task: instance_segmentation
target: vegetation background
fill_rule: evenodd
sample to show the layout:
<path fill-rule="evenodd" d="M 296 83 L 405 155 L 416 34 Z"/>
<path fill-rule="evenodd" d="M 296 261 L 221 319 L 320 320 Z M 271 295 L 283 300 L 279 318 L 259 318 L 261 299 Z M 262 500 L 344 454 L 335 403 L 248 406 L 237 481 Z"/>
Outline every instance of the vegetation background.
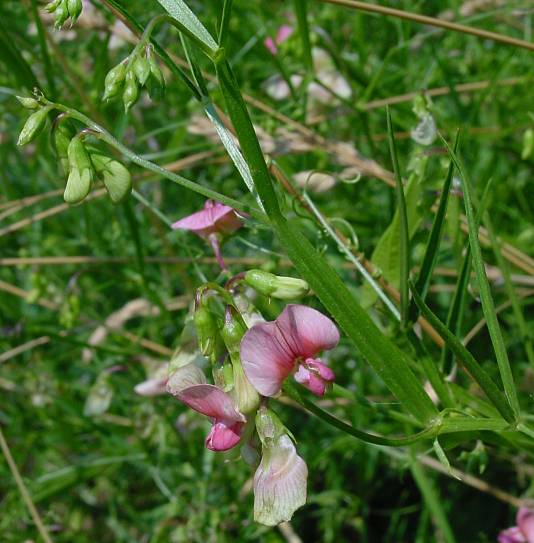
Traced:
<path fill-rule="evenodd" d="M 0 2 L 0 416 L 4 457 L 9 449 L 53 542 L 222 542 L 226 541 L 417 542 L 491 542 L 512 522 L 520 499 L 532 496 L 532 448 L 518 451 L 495 435 L 454 437 L 440 442 L 453 467 L 427 443 L 419 448 L 417 462 L 408 448 L 393 449 L 362 443 L 281 401 L 275 407 L 294 434 L 310 472 L 308 504 L 288 524 L 274 530 L 252 522 L 251 472 L 242 462 L 226 462 L 203 447 L 206 423 L 169 396 L 147 398 L 136 395 L 133 387 L 174 352 L 196 286 L 218 276 L 212 256 L 203 241 L 187 233 L 171 231 L 160 216 L 174 221 L 202 207 L 205 198 L 127 161 L 136 189 L 149 207 L 133 197 L 116 206 L 96 192 L 78 207 L 62 203 L 64 179 L 46 131 L 28 147 L 16 147 L 17 137 L 28 114 L 13 96 L 40 87 L 49 98 L 79 110 L 106 128 L 136 154 L 239 201 L 254 203 L 198 103 L 182 81 L 165 69 L 167 88 L 164 98 L 152 101 L 145 94 L 127 115 L 120 101 L 101 102 L 105 74 L 131 52 L 137 40 L 119 20 L 112 4 L 123 5 L 143 27 L 164 9 L 154 0 L 87 1 L 77 24 L 58 31 L 40 1 Z M 310 44 L 295 31 L 274 56 L 262 43 L 285 23 L 297 27 L 298 2 L 235 0 L 227 38 L 228 56 L 248 103 L 264 150 L 283 173 L 343 233 L 364 262 L 372 260 L 393 287 L 399 288 L 399 228 L 384 105 L 390 105 L 401 170 L 411 180 L 406 194 L 413 271 L 420 266 L 434 215 L 433 206 L 446 178 L 449 158 L 431 123 L 451 142 L 461 127 L 460 149 L 478 199 L 491 178 L 486 224 L 502 240 L 492 246 L 481 236 L 491 287 L 524 410 L 531 413 L 534 373 L 527 349 L 533 329 L 534 229 L 532 51 L 481 37 L 311 0 L 307 4 Z M 386 435 L 411 432 L 392 417 L 399 405 L 346 338 L 330 359 L 340 383 L 351 392 L 350 398 L 325 398 L 322 405 L 359 427 Z M 530 0 L 393 1 L 390 6 L 532 42 L 534 8 Z M 384 332 L 409 351 L 410 347 L 373 292 L 297 198 L 281 186 L 280 192 L 316 247 L 324 253 Z M 427 301 L 445 321 L 463 259 L 466 234 L 461 190 L 455 177 L 444 234 Z M 296 275 L 275 236 L 259 222 L 251 221 L 223 247 L 233 273 L 259 266 L 281 274 Z M 0 541 L 8 543 L 40 539 L 6 461 L 0 461 Z M 462 318 L 455 331 L 491 376 L 499 375 L 482 312 L 478 282 L 470 279 Z M 214 36 L 222 13 L 219 0 L 187 2 Z M 313 48 L 323 50 L 322 61 L 315 52 L 315 73 L 324 96 L 318 99 L 305 83 L 287 91 L 282 82 L 309 75 Z M 161 24 L 153 36 L 170 54 L 185 58 L 177 31 Z M 208 88 L 215 103 L 224 107 L 219 88 L 211 81 Z M 521 302 L 520 317 L 511 308 L 510 288 Z M 425 338 L 425 346 L 438 361 L 441 349 Z M 464 375 L 458 376 L 470 395 L 479 394 Z M 198 55 L 199 65 L 213 77 L 213 67 Z M 274 318 L 281 307 L 274 303 L 263 308 Z"/>

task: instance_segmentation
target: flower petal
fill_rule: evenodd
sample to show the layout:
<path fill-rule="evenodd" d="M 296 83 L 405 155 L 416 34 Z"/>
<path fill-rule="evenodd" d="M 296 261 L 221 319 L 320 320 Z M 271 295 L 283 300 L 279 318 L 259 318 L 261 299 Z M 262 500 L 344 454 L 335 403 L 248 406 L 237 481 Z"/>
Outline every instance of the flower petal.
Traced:
<path fill-rule="evenodd" d="M 534 543 L 534 510 L 530 509 L 526 507 L 521 507 L 518 511 L 516 521 L 519 528 L 523 534 L 527 543 Z"/>
<path fill-rule="evenodd" d="M 167 392 L 175 396 L 176 396 L 183 390 L 192 386 L 206 383 L 206 379 L 204 374 L 200 368 L 192 362 L 178 368 L 169 376 L 166 387 Z"/>
<path fill-rule="evenodd" d="M 306 306 L 295 304 L 289 304 L 276 320 L 277 325 L 292 352 L 295 358 L 299 357 L 306 358 L 312 358 L 320 351 L 331 349 L 337 345 L 340 337 L 339 332 L 335 324 L 327 317 L 318 311 Z"/>
<path fill-rule="evenodd" d="M 137 384 L 134 388 L 134 391 L 138 394 L 142 396 L 155 396 L 160 395 L 166 393 L 167 377 L 157 377 L 149 379 Z"/>
<path fill-rule="evenodd" d="M 184 403 L 196 411 L 202 414 L 215 419 L 218 422 L 232 423 L 233 422 L 246 422 L 245 418 L 236 408 L 230 396 L 216 386 L 209 384 L 199 384 L 183 389 L 177 393 L 177 397 Z"/>
<path fill-rule="evenodd" d="M 524 537 L 519 528 L 514 526 L 505 530 L 501 531 L 498 537 L 498 543 L 525 543 L 528 541 Z"/>
<path fill-rule="evenodd" d="M 302 458 L 297 455 L 294 444 L 287 435 L 282 435 L 276 443 L 263 449 L 263 457 L 254 477 L 254 520 L 270 527 L 290 520 L 294 511 L 306 503 L 307 467 Z"/>
<path fill-rule="evenodd" d="M 246 377 L 259 393 L 265 396 L 273 396 L 278 392 L 283 381 L 292 372 L 294 365 L 294 357 L 292 351 L 288 347 L 275 322 L 260 323 L 255 325 L 246 332 L 241 342 L 240 351 L 242 364 Z"/>
<path fill-rule="evenodd" d="M 244 424 L 243 422 L 236 422 L 231 425 L 228 425 L 223 422 L 215 422 L 213 425 L 206 439 L 206 447 L 210 450 L 217 452 L 227 451 L 236 445 L 240 441 L 242 428 Z"/>

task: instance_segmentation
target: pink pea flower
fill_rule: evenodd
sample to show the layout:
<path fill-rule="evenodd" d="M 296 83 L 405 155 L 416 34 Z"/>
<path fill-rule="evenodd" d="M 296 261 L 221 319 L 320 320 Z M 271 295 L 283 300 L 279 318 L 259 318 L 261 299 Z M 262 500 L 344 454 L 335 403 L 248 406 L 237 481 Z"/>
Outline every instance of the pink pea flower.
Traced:
<path fill-rule="evenodd" d="M 167 386 L 167 390 L 190 408 L 212 419 L 213 424 L 205 443 L 208 449 L 217 452 L 227 451 L 239 443 L 243 427 L 246 421 L 244 415 L 238 410 L 230 396 L 216 385 L 206 384 L 204 376 L 200 369 L 189 363 L 170 377 Z"/>
<path fill-rule="evenodd" d="M 534 543 L 534 510 L 524 507 L 520 507 L 517 513 L 516 520 L 517 526 L 512 527 L 502 531 L 501 532 L 498 537 L 498 543 Z"/>
<path fill-rule="evenodd" d="M 295 380 L 320 397 L 324 394 L 326 385 L 335 379 L 334 372 L 316 355 L 321 351 L 334 348 L 339 340 L 339 331 L 330 319 L 312 308 L 295 304 L 289 304 L 275 321 L 257 324 L 248 330 L 242 340 L 240 350 L 243 368 L 248 379 L 259 393 L 265 396 L 273 396 L 278 393 L 284 380 L 293 372 Z"/>
<path fill-rule="evenodd" d="M 243 223 L 233 208 L 212 200 L 207 200 L 202 210 L 194 213 L 172 224 L 172 228 L 190 231 L 207 240 L 211 245 L 215 254 L 218 263 L 223 270 L 227 269 L 220 250 L 220 240 L 221 236 L 233 233 L 241 227 Z"/>
<path fill-rule="evenodd" d="M 168 377 L 168 363 L 164 363 L 144 381 L 137 384 L 134 388 L 134 390 L 138 395 L 150 397 L 165 394 Z"/>
<path fill-rule="evenodd" d="M 278 30 L 274 40 L 270 37 L 267 37 L 263 42 L 265 47 L 269 50 L 272 55 L 277 55 L 278 51 L 277 45 L 279 45 L 289 38 L 289 37 L 293 32 L 293 27 L 286 25 L 282 25 Z"/>

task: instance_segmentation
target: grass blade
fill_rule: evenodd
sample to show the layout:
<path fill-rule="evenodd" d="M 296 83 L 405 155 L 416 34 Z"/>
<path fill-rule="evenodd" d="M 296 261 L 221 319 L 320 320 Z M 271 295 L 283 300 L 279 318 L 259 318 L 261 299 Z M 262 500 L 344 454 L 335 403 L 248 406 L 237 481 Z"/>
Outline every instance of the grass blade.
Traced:
<path fill-rule="evenodd" d="M 296 13 L 298 30 L 301 42 L 302 51 L 304 60 L 304 63 L 309 74 L 312 74 L 314 70 L 312 57 L 307 14 L 307 0 L 294 0 L 295 11 Z"/>
<path fill-rule="evenodd" d="M 460 178 L 464 197 L 464 202 L 469 228 L 469 241 L 472 254 L 473 266 L 478 282 L 483 312 L 487 322 L 488 329 L 495 353 L 505 393 L 516 418 L 519 413 L 519 404 L 510 364 L 499 325 L 483 260 L 478 235 L 478 221 L 476 220 L 470 183 L 465 170 L 454 150 L 450 148 L 447 142 L 442 138 L 445 145 L 460 174 Z"/>
<path fill-rule="evenodd" d="M 400 294 L 400 305 L 401 321 L 402 325 L 407 326 L 409 314 L 409 294 L 408 281 L 410 265 L 410 245 L 406 205 L 402 177 L 400 171 L 396 146 L 392 125 L 389 107 L 386 110 L 388 137 L 391 157 L 396 181 L 396 188 L 397 204 L 399 215 L 400 237 L 400 282 L 399 286 Z"/>

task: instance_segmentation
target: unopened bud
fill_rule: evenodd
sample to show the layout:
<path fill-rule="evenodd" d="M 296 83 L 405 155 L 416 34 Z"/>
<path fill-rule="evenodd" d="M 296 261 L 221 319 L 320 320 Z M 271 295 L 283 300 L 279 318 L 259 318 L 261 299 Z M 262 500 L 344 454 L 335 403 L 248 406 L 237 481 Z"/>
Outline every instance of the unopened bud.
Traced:
<path fill-rule="evenodd" d="M 82 11 L 82 0 L 67 0 L 67 6 L 69 15 L 71 18 L 72 24 L 77 20 L 80 15 Z"/>
<path fill-rule="evenodd" d="M 52 13 L 57 9 L 62 2 L 64 0 L 54 0 L 50 2 L 44 8 L 47 12 Z"/>
<path fill-rule="evenodd" d="M 215 317 L 212 313 L 206 306 L 204 302 L 201 302 L 194 312 L 194 321 L 197 333 L 198 342 L 201 353 L 208 358 L 212 363 L 216 362 L 222 353 L 224 348 L 218 327 Z"/>
<path fill-rule="evenodd" d="M 128 112 L 130 108 L 134 105 L 137 100 L 139 96 L 139 92 L 137 82 L 133 71 L 128 71 L 126 75 L 124 90 L 122 95 L 123 103 L 125 108 L 125 112 Z"/>
<path fill-rule="evenodd" d="M 70 141 L 67 152 L 70 172 L 64 194 L 64 199 L 67 203 L 72 204 L 81 202 L 88 194 L 91 188 L 94 175 L 93 167 L 89 156 L 80 137 L 76 136 Z"/>
<path fill-rule="evenodd" d="M 212 372 L 215 385 L 222 390 L 226 392 L 230 392 L 234 387 L 234 373 L 232 363 L 228 359 L 222 364 L 218 365 L 213 368 Z"/>
<path fill-rule="evenodd" d="M 232 359 L 233 375 L 233 379 L 234 387 L 232 393 L 231 393 L 240 412 L 246 415 L 255 411 L 259 407 L 260 398 L 258 393 L 248 380 L 243 370 L 239 355 L 231 355 Z"/>
<path fill-rule="evenodd" d="M 20 133 L 17 144 L 21 146 L 29 143 L 39 135 L 45 124 L 47 116 L 52 107 L 47 106 L 31 114 Z"/>
<path fill-rule="evenodd" d="M 165 80 L 162 72 L 155 58 L 151 47 L 147 51 L 147 58 L 149 63 L 150 69 L 150 77 L 147 82 L 150 96 L 154 98 L 158 98 L 164 95 L 165 89 Z"/>
<path fill-rule="evenodd" d="M 255 418 L 256 428 L 261 441 L 264 446 L 271 441 L 275 441 L 288 432 L 287 429 L 280 420 L 278 416 L 271 410 L 265 407 L 261 407 L 258 411 Z"/>
<path fill-rule="evenodd" d="M 231 355 L 239 352 L 241 341 L 246 330 L 243 325 L 242 321 L 239 319 L 235 309 L 230 306 L 227 306 L 225 314 L 225 321 L 221 331 L 221 335 L 228 351 Z"/>
<path fill-rule="evenodd" d="M 67 4 L 65 0 L 62 1 L 57 7 L 54 11 L 55 15 L 55 23 L 54 25 L 56 29 L 60 29 L 68 18 L 69 14 Z"/>
<path fill-rule="evenodd" d="M 307 282 L 301 279 L 290 277 L 278 276 L 262 270 L 254 269 L 246 272 L 244 278 L 246 283 L 263 295 L 283 300 L 299 298 L 305 296 L 309 291 L 309 286 Z"/>
<path fill-rule="evenodd" d="M 151 71 L 150 64 L 146 57 L 139 55 L 134 60 L 132 68 L 135 75 L 140 85 L 144 86 L 150 75 Z"/>
<path fill-rule="evenodd" d="M 16 96 L 17 100 L 21 103 L 22 106 L 28 109 L 38 109 L 40 105 L 38 101 L 35 99 L 31 97 Z"/>
<path fill-rule="evenodd" d="M 124 199 L 131 191 L 132 187 L 131 175 L 127 168 L 118 161 L 104 155 L 96 154 L 92 154 L 91 157 L 92 162 L 98 174 L 102 179 L 110 197 L 113 203 L 118 203 Z"/>
<path fill-rule="evenodd" d="M 62 169 L 65 174 L 68 174 L 69 170 L 68 155 L 68 147 L 74 135 L 74 131 L 71 125 L 60 116 L 55 122 L 52 130 L 53 146 L 60 163 Z"/>
<path fill-rule="evenodd" d="M 122 87 L 126 74 L 126 65 L 125 60 L 113 68 L 107 73 L 104 84 L 105 88 L 104 91 L 103 100 L 107 100 L 117 95 Z"/>

